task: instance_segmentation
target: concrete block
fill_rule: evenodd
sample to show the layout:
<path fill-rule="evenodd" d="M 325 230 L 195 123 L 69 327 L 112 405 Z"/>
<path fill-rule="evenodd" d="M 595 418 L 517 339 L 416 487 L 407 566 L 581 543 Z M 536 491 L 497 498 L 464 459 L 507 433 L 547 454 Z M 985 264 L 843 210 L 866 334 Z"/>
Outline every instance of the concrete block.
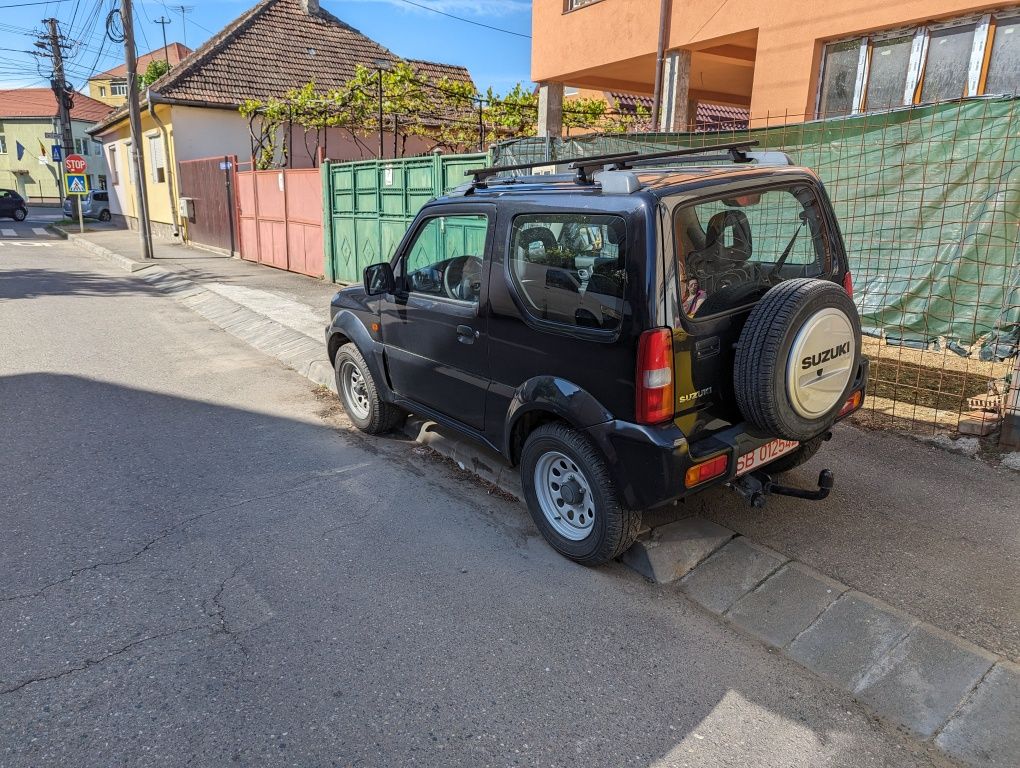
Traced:
<path fill-rule="evenodd" d="M 621 561 L 642 575 L 657 583 L 671 583 L 683 577 L 735 535 L 733 531 L 697 516 L 693 516 L 655 529 L 645 538 L 640 539 L 620 557 Z"/>
<path fill-rule="evenodd" d="M 1020 666 L 1007 662 L 1000 662 L 987 675 L 935 739 L 936 745 L 955 759 L 973 766 L 1013 767 L 1020 763 Z"/>
<path fill-rule="evenodd" d="M 958 431 L 960 435 L 986 436 L 990 434 L 998 428 L 1001 420 L 1000 416 L 996 413 L 985 411 L 970 411 L 961 418 L 958 425 Z"/>
<path fill-rule="evenodd" d="M 997 658 L 986 651 L 926 625 L 916 627 L 884 658 L 864 675 L 853 693 L 878 714 L 904 726 L 922 738 L 929 738 L 953 713 L 970 691 L 993 665 Z"/>
<path fill-rule="evenodd" d="M 793 562 L 783 567 L 754 590 L 738 600 L 725 615 L 737 625 L 777 647 L 783 648 L 815 621 L 818 616 L 849 587 L 828 578 L 799 563 Z"/>
<path fill-rule="evenodd" d="M 814 623 L 795 639 L 788 649 L 789 654 L 800 663 L 848 690 L 853 690 L 866 673 L 917 624 L 916 620 L 866 595 L 852 591 L 845 594 L 822 613 Z"/>
<path fill-rule="evenodd" d="M 712 612 L 722 614 L 738 600 L 788 561 L 786 557 L 766 547 L 754 543 L 743 537 L 735 537 L 681 580 L 680 587 L 691 598 Z"/>

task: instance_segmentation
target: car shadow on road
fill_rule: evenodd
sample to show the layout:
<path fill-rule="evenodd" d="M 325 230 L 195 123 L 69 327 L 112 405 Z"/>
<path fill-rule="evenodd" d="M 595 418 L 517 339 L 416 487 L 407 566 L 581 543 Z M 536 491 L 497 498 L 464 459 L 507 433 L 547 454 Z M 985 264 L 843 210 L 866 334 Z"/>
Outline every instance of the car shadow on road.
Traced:
<path fill-rule="evenodd" d="M 23 269 L 0 269 L 0 301 L 37 298 L 43 296 L 108 296 L 120 294 L 155 294 L 156 290 L 142 281 L 125 277 L 111 277 L 92 272 L 35 268 Z"/>
<path fill-rule="evenodd" d="M 667 591 L 646 583 L 619 565 L 591 571 L 562 559 L 533 535 L 522 543 L 505 526 L 530 526 L 525 510 L 456 479 L 451 471 L 393 451 L 394 440 L 339 433 L 330 422 L 251 410 L 68 375 L 34 373 L 0 378 L 0 589 L 0 737 L 11 765 L 39 764 L 40 755 L 59 755 L 65 765 L 136 764 L 139 743 L 153 759 L 208 764 L 532 765 L 638 766 L 711 765 L 857 766 L 867 764 L 927 765 L 925 752 L 873 722 L 856 704 Z"/>

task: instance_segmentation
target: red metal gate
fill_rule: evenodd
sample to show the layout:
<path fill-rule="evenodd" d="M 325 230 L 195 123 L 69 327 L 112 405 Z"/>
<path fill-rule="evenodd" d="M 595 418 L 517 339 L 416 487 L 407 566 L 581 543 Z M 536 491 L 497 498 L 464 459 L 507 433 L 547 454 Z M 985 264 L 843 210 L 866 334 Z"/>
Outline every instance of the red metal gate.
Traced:
<path fill-rule="evenodd" d="M 180 162 L 180 197 L 188 209 L 186 232 L 187 241 L 232 253 L 237 250 L 237 226 L 235 197 L 237 160 L 235 156 L 221 156 Z"/>
<path fill-rule="evenodd" d="M 244 259 L 315 277 L 323 277 L 323 212 L 322 186 L 319 169 L 312 168 L 262 171 L 242 171 L 236 175 L 239 211 L 241 255 Z"/>

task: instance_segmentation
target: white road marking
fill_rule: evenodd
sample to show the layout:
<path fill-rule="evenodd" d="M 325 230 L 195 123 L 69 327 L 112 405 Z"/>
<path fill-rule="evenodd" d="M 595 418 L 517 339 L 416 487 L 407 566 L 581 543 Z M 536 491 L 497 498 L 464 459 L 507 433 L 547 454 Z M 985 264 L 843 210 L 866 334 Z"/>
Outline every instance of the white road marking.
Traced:
<path fill-rule="evenodd" d="M 52 243 L 45 242 L 25 241 L 14 241 L 8 242 L 4 241 L 0 241 L 0 248 L 9 247 L 43 248 L 49 248 L 54 247 Z"/>
<path fill-rule="evenodd" d="M 33 227 L 32 229 L 33 233 L 39 236 L 47 237 L 51 236 L 49 232 L 46 229 L 38 227 Z"/>
<path fill-rule="evenodd" d="M 7 228 L 3 228 L 5 229 L 0 230 L 0 234 L 5 237 L 15 237 L 18 235 L 14 229 Z"/>

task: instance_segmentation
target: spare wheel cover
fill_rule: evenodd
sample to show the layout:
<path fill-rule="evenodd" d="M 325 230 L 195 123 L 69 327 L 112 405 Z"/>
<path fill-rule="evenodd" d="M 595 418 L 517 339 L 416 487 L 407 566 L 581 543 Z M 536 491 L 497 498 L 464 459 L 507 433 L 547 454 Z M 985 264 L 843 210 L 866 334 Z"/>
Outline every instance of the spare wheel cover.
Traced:
<path fill-rule="evenodd" d="M 826 307 L 807 319 L 793 340 L 787 365 L 786 385 L 791 407 L 803 419 L 818 419 L 829 413 L 839 404 L 855 370 L 855 333 L 851 319 L 840 308 Z"/>

